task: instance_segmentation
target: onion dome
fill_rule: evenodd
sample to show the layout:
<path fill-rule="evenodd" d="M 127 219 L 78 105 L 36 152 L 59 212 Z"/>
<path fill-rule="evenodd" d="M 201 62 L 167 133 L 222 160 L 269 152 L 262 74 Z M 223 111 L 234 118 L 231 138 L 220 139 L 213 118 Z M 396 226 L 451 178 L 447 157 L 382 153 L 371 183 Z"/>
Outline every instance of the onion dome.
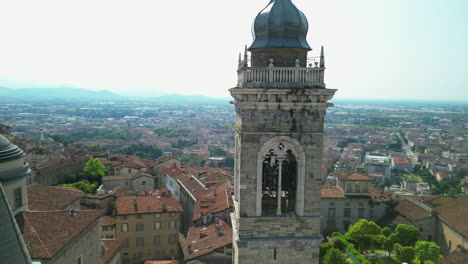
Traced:
<path fill-rule="evenodd" d="M 250 48 L 251 49 L 273 47 L 300 48 L 311 50 L 306 38 L 308 30 L 308 22 L 306 16 L 289 0 L 271 0 L 269 4 L 264 9 L 260 11 L 254 21 L 252 32 L 254 41 Z"/>
<path fill-rule="evenodd" d="M 23 151 L 17 146 L 12 143 L 6 138 L 2 135 L 0 135 L 0 163 L 12 160 L 18 159 L 24 156 L 25 155 Z"/>

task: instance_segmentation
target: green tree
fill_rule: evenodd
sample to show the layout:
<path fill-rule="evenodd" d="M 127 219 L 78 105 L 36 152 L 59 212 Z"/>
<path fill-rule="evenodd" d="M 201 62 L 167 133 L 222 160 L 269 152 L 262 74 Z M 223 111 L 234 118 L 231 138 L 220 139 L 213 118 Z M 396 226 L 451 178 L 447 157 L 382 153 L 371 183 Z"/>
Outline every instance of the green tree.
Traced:
<path fill-rule="evenodd" d="M 225 150 L 224 152 L 224 150 L 220 148 L 218 148 L 214 149 L 214 150 L 210 152 L 211 156 L 226 156 L 227 154 Z"/>
<path fill-rule="evenodd" d="M 440 247 L 438 246 L 433 242 L 421 241 L 417 241 L 415 247 L 416 255 L 418 258 L 421 264 L 422 264 L 426 261 L 438 262 L 439 258 L 440 252 Z"/>
<path fill-rule="evenodd" d="M 380 182 L 382 183 L 377 184 L 377 187 L 380 189 L 385 189 L 386 185 L 384 182 Z"/>
<path fill-rule="evenodd" d="M 412 263 L 412 262 L 415 257 L 415 249 L 412 247 L 408 247 L 402 246 L 398 243 L 397 242 L 394 246 L 394 250 L 396 255 L 398 259 L 402 262 Z"/>
<path fill-rule="evenodd" d="M 344 264 L 345 262 L 341 254 L 340 250 L 339 250 L 335 248 L 330 248 L 327 252 L 324 258 L 326 264 Z"/>
<path fill-rule="evenodd" d="M 419 229 L 414 226 L 410 225 L 403 224 L 399 224 L 395 229 L 396 233 L 396 242 L 397 242 L 403 246 L 414 246 L 415 244 L 419 239 L 420 233 Z"/>
<path fill-rule="evenodd" d="M 104 176 L 106 172 L 106 168 L 105 167 L 100 161 L 98 158 L 93 158 L 89 159 L 84 168 L 83 171 L 86 177 L 93 182 L 97 182 L 100 186 L 102 177 Z"/>
<path fill-rule="evenodd" d="M 224 161 L 224 166 L 227 167 L 234 168 L 234 158 L 232 157 L 227 157 Z"/>
<path fill-rule="evenodd" d="M 395 240 L 394 241 L 394 236 L 390 236 L 380 235 L 378 237 L 378 241 L 382 248 L 383 249 L 388 251 L 388 255 L 390 259 L 391 256 L 391 252 L 394 248 Z"/>
<path fill-rule="evenodd" d="M 346 237 L 357 242 L 359 251 L 364 250 L 364 247 L 373 247 L 373 243 L 377 240 L 377 235 L 380 235 L 382 231 L 380 226 L 378 226 L 374 221 L 368 221 L 364 219 L 361 219 L 349 228 L 348 232 L 346 233 Z"/>
<path fill-rule="evenodd" d="M 382 233 L 385 237 L 389 237 L 392 233 L 392 230 L 388 227 L 386 227 L 382 229 Z"/>

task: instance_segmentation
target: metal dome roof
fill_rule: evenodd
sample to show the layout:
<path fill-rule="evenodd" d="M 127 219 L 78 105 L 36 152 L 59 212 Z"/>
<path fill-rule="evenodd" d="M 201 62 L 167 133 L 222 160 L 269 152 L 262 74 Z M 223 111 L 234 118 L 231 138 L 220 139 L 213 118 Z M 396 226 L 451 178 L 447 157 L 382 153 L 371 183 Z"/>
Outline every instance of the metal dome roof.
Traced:
<path fill-rule="evenodd" d="M 272 47 L 305 48 L 304 49 L 312 50 L 311 49 L 306 39 L 308 29 L 308 22 L 306 16 L 289 0 L 271 0 L 269 4 L 263 9 L 259 13 L 255 19 L 252 30 L 254 41 L 249 49 Z"/>
<path fill-rule="evenodd" d="M 12 143 L 6 138 L 2 135 L 0 135 L 0 163 L 20 158 L 24 156 L 24 152 L 17 146 Z"/>

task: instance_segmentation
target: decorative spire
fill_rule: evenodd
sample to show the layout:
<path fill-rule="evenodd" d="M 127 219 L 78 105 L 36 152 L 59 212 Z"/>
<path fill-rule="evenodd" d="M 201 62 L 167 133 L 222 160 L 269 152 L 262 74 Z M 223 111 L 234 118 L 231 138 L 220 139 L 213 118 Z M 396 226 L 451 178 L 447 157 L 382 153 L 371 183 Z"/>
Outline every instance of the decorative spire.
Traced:
<path fill-rule="evenodd" d="M 325 67 L 325 61 L 324 52 L 324 48 L 325 47 L 321 46 L 321 50 L 320 61 L 320 67 L 323 68 Z"/>
<path fill-rule="evenodd" d="M 246 66 L 247 68 L 248 64 L 248 53 L 247 55 L 248 50 L 247 45 L 245 45 L 244 58 L 244 66 Z"/>
<path fill-rule="evenodd" d="M 239 64 L 241 61 L 241 52 L 239 52 L 239 56 L 238 60 Z"/>

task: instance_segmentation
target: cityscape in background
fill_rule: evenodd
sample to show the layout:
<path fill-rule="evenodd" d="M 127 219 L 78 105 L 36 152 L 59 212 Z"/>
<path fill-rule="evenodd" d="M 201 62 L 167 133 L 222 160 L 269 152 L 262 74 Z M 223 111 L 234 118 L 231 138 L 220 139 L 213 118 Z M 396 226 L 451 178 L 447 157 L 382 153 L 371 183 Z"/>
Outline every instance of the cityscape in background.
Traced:
<path fill-rule="evenodd" d="M 82 100 L 73 99 L 1 100 L 0 105 L 1 134 L 23 150 L 31 172 L 27 175 L 28 215 L 31 219 L 45 209 L 52 211 L 74 208 L 78 216 L 100 208 L 101 219 L 94 218 L 96 235 L 88 240 L 101 239 L 113 256 L 118 256 L 120 263 L 134 263 L 138 259 L 174 259 L 191 263 L 195 260 L 207 263 L 232 263 L 232 231 L 229 215 L 234 209 L 230 196 L 233 192 L 234 142 L 234 107 L 225 100 L 198 98 L 181 102 L 157 99 L 100 99 Z M 321 231 L 325 238 L 336 232 L 344 232 L 361 219 L 373 220 L 382 227 L 395 227 L 399 224 L 415 225 L 420 231 L 422 239 L 436 242 L 444 256 L 456 252 L 467 243 L 463 215 L 468 205 L 468 178 L 466 137 L 468 129 L 467 104 L 434 102 L 380 102 L 364 101 L 339 101 L 326 112 L 323 152 L 321 206 Z M 98 158 L 107 169 L 98 186 L 82 172 L 91 158 Z M 354 182 L 353 177 L 372 184 L 356 193 L 339 185 L 348 180 Z M 25 237 L 32 259 L 41 258 L 41 253 L 32 248 L 34 241 Z M 132 209 L 125 219 L 135 216 L 135 220 L 123 220 L 119 207 Z M 142 205 L 144 218 L 140 218 L 137 204 L 127 200 L 136 198 Z M 157 197 L 152 205 L 142 199 L 148 196 Z M 74 193 L 67 188 L 45 186 L 66 186 L 82 190 Z M 40 222 L 36 228 L 49 232 Z M 154 206 L 154 211 L 148 212 L 146 206 Z M 45 248 L 57 241 L 46 241 Z M 55 198 L 67 200 L 60 204 Z"/>

